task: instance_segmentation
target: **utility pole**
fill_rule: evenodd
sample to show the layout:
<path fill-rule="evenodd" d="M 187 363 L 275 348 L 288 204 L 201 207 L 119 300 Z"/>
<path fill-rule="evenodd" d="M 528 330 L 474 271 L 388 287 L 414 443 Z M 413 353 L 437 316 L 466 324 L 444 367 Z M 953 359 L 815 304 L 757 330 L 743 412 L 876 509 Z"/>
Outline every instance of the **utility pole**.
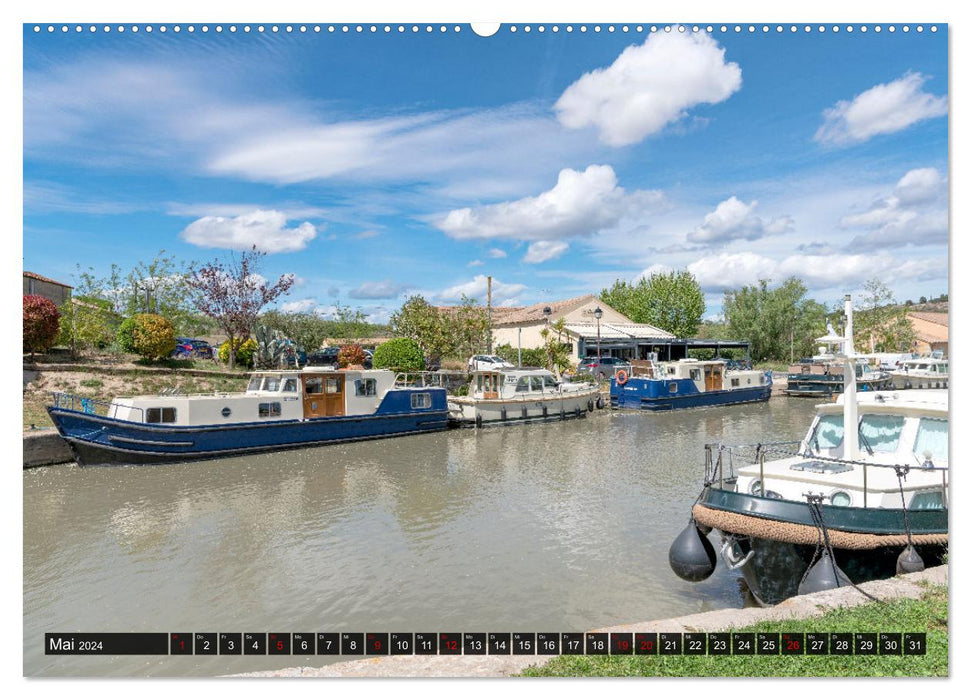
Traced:
<path fill-rule="evenodd" d="M 491 275 L 487 277 L 487 305 L 488 327 L 487 350 L 487 354 L 492 355 L 492 313 L 491 315 L 492 307 L 492 278 Z"/>

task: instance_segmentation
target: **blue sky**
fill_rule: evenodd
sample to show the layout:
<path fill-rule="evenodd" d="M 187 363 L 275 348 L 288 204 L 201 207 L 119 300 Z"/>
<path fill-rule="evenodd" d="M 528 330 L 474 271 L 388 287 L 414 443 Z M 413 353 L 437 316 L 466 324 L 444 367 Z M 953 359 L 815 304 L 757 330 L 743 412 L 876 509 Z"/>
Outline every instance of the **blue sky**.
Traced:
<path fill-rule="evenodd" d="M 76 264 L 106 272 L 111 262 L 127 267 L 164 249 L 187 261 L 204 261 L 255 244 L 268 251 L 265 275 L 294 273 L 298 281 L 283 307 L 328 313 L 336 302 L 361 308 L 381 322 L 410 294 L 421 293 L 435 303 L 454 303 L 464 293 L 484 301 L 485 276 L 492 274 L 495 304 L 523 304 L 584 294 L 655 270 L 690 269 L 705 289 L 709 315 L 719 313 L 724 289 L 800 275 L 816 299 L 831 303 L 875 276 L 890 285 L 900 301 L 948 291 L 947 28 L 901 31 L 839 31 L 741 30 L 700 32 L 602 25 L 558 25 L 516 25 L 485 39 L 456 26 L 370 32 L 300 29 L 261 32 L 188 26 L 105 32 L 24 29 L 24 268 L 70 283 Z"/>

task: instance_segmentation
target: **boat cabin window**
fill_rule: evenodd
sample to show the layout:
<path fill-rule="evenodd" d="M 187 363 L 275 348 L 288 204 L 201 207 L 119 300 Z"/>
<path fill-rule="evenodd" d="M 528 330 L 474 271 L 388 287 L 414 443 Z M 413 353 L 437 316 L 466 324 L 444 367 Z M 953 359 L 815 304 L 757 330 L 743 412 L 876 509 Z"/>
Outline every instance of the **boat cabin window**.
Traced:
<path fill-rule="evenodd" d="M 325 392 L 328 394 L 337 394 L 341 393 L 341 378 L 331 376 L 325 378 Z"/>
<path fill-rule="evenodd" d="M 308 394 L 323 394 L 323 383 L 321 377 L 312 377 L 305 380 L 305 392 Z"/>
<path fill-rule="evenodd" d="M 429 408 L 431 407 L 431 402 L 430 393 L 412 393 L 411 398 L 411 405 L 412 409 Z"/>
<path fill-rule="evenodd" d="M 516 392 L 525 392 L 529 391 L 529 377 L 520 377 L 516 385 Z"/>
<path fill-rule="evenodd" d="M 843 440 L 843 415 L 825 415 L 820 417 L 816 427 L 809 441 L 810 448 L 817 450 L 833 449 L 839 447 Z"/>
<path fill-rule="evenodd" d="M 921 418 L 919 424 L 913 452 L 923 464 L 925 453 L 929 452 L 932 462 L 937 466 L 946 465 L 948 460 L 948 419 Z"/>
<path fill-rule="evenodd" d="M 281 415 L 281 404 L 278 402 L 259 403 L 259 418 L 278 417 Z"/>
<path fill-rule="evenodd" d="M 531 391 L 543 391 L 543 378 L 539 376 L 530 376 Z"/>
<path fill-rule="evenodd" d="M 543 382 L 544 386 L 553 389 L 557 388 L 556 385 L 556 381 L 555 377 L 551 376 L 543 375 Z"/>
<path fill-rule="evenodd" d="M 904 422 L 904 416 L 888 415 L 865 414 L 861 419 L 859 429 L 861 438 L 860 445 L 864 450 L 868 447 L 875 452 L 896 452 Z"/>
<path fill-rule="evenodd" d="M 257 375 L 250 378 L 249 383 L 247 387 L 247 391 L 258 391 L 262 383 L 262 376 Z"/>
<path fill-rule="evenodd" d="M 263 378 L 262 390 L 268 392 L 276 392 L 280 390 L 281 377 L 278 375 L 270 375 Z"/>
<path fill-rule="evenodd" d="M 172 407 L 164 407 L 162 408 L 150 408 L 146 409 L 145 419 L 146 423 L 176 423 L 176 408 Z"/>
<path fill-rule="evenodd" d="M 297 381 L 295 377 L 289 377 L 284 380 L 283 384 L 282 391 L 288 393 L 297 393 Z"/>
<path fill-rule="evenodd" d="M 701 381 L 701 369 L 690 369 L 690 378 L 694 381 Z"/>
<path fill-rule="evenodd" d="M 376 380 L 372 378 L 361 379 L 355 380 L 355 396 L 376 396 Z"/>

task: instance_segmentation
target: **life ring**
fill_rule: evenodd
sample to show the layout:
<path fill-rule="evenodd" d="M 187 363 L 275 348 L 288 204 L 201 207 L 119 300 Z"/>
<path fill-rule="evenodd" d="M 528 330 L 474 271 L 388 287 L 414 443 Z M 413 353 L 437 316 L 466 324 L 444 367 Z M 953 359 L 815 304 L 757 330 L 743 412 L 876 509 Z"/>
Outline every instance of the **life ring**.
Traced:
<path fill-rule="evenodd" d="M 624 385 L 628 380 L 628 375 L 625 370 L 621 369 L 616 372 L 615 377 L 618 385 Z"/>

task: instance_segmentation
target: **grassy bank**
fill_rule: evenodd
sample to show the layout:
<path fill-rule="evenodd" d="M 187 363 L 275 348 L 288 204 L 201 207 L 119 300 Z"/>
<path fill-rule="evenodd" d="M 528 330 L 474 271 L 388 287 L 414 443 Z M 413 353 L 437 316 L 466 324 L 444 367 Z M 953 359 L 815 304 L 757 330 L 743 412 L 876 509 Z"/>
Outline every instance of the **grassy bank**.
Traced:
<path fill-rule="evenodd" d="M 570 676 L 727 677 L 789 677 L 948 676 L 947 587 L 931 586 L 920 600 L 901 599 L 886 603 L 876 602 L 852 608 L 841 608 L 810 619 L 787 622 L 768 622 L 742 628 L 736 631 L 755 632 L 927 632 L 927 654 L 923 656 L 634 656 L 559 656 L 539 668 L 525 670 L 522 676 Z"/>
<path fill-rule="evenodd" d="M 156 394 L 163 390 L 175 389 L 185 393 L 239 392 L 246 388 L 247 374 L 241 370 L 238 377 L 215 377 L 180 374 L 177 370 L 170 373 L 140 371 L 137 367 L 122 371 L 104 372 L 93 369 L 81 372 L 70 371 L 41 372 L 37 378 L 24 387 L 23 400 L 23 428 L 27 428 L 32 424 L 38 427 L 53 427 L 45 408 L 50 404 L 52 392 L 70 393 L 105 401 L 109 401 L 118 396 Z M 209 362 L 207 369 L 215 369 L 214 363 Z"/>

